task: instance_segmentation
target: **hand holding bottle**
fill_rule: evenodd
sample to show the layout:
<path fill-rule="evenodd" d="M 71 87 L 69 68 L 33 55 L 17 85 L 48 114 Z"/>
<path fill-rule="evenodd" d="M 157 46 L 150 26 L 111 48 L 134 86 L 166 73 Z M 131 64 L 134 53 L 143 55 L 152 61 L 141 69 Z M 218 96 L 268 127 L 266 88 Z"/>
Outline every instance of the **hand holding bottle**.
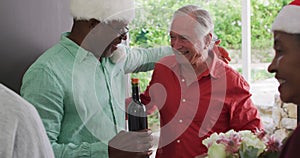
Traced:
<path fill-rule="evenodd" d="M 149 156 L 153 153 L 151 152 L 153 151 L 149 150 L 153 146 L 152 141 L 153 139 L 151 130 L 147 129 L 135 132 L 131 132 L 123 131 L 119 132 L 114 138 L 110 140 L 108 146 L 109 158 L 120 158 L 118 157 L 127 158 L 146 158 L 144 157 Z"/>

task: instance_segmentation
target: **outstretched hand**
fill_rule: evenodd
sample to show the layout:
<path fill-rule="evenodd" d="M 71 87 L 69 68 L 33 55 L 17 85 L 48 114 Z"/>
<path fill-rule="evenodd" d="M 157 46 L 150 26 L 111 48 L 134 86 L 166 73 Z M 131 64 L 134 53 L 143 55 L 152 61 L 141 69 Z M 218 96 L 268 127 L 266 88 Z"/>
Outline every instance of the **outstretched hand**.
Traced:
<path fill-rule="evenodd" d="M 220 46 L 219 45 L 221 42 L 222 41 L 218 39 L 215 43 L 214 47 L 213 48 L 214 53 L 219 57 L 217 58 L 219 58 L 227 64 L 231 61 L 231 57 L 230 59 L 229 54 L 227 50 Z"/>

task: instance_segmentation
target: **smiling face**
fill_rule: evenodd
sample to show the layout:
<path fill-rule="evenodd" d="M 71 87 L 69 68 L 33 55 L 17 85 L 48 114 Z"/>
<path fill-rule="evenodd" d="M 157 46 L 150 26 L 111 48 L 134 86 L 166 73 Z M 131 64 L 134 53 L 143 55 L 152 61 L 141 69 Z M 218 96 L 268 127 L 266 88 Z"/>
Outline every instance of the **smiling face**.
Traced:
<path fill-rule="evenodd" d="M 272 62 L 269 66 L 268 71 L 275 74 L 275 78 L 279 81 L 280 85 L 278 89 L 280 93 L 280 98 L 285 102 L 291 102 L 296 104 L 300 104 L 300 39 L 299 35 L 288 34 L 283 32 L 275 31 L 274 34 L 274 44 L 275 56 Z"/>
<path fill-rule="evenodd" d="M 92 24 L 88 34 L 85 38 L 83 43 L 84 47 L 85 48 L 94 53 L 94 55 L 98 58 L 111 56 L 113 52 L 117 49 L 117 45 L 121 43 L 122 41 L 127 39 L 126 33 L 128 32 L 127 27 L 126 29 L 127 24 L 119 21 L 114 21 L 107 23 L 102 23 L 98 21 L 95 25 L 94 27 Z"/>
<path fill-rule="evenodd" d="M 121 43 L 122 41 L 127 39 L 127 35 L 128 31 L 127 24 L 121 22 L 115 21 L 112 22 L 107 24 L 107 27 L 109 27 L 111 35 L 115 35 L 111 38 L 114 38 L 111 43 L 107 46 L 103 53 L 102 57 L 107 57 L 111 56 L 113 52 L 117 49 L 117 45 Z"/>
<path fill-rule="evenodd" d="M 170 30 L 171 47 L 178 52 L 175 54 L 179 63 L 187 63 L 187 61 L 191 64 L 201 63 L 205 62 L 207 55 L 205 50 L 204 52 L 205 45 L 204 38 L 199 36 L 199 33 L 197 33 L 195 27 L 198 27 L 200 24 L 195 20 L 189 16 L 187 15 L 177 15 L 179 16 L 175 16 L 172 22 Z"/>

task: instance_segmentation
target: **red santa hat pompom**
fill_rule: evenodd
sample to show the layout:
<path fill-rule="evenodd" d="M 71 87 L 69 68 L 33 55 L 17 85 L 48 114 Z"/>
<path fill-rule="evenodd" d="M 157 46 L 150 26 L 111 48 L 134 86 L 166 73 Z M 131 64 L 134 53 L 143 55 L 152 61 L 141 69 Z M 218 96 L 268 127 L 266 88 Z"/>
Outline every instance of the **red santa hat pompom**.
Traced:
<path fill-rule="evenodd" d="M 96 19 L 102 22 L 106 22 L 114 20 L 119 21 L 124 21 L 122 22 L 128 23 L 133 20 L 133 19 L 135 15 L 134 4 L 134 0 L 70 0 L 70 8 L 72 16 L 77 20 L 85 20 Z"/>
<path fill-rule="evenodd" d="M 300 34 L 300 0 L 294 0 L 294 1 L 282 8 L 282 9 L 278 14 L 272 26 L 272 31 L 281 31 L 292 34 Z"/>

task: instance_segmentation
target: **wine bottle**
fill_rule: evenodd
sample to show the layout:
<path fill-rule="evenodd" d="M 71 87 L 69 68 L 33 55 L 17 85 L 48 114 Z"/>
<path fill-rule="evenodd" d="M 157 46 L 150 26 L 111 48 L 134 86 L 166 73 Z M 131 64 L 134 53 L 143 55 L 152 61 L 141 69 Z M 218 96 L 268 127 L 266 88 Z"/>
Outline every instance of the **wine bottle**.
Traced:
<path fill-rule="evenodd" d="M 139 79 L 137 78 L 133 78 L 131 79 L 132 87 L 132 100 L 128 107 L 127 114 L 128 112 L 128 125 L 129 131 L 137 131 L 145 129 L 149 128 L 148 127 L 147 117 L 145 105 L 144 105 L 140 102 L 139 95 Z"/>

